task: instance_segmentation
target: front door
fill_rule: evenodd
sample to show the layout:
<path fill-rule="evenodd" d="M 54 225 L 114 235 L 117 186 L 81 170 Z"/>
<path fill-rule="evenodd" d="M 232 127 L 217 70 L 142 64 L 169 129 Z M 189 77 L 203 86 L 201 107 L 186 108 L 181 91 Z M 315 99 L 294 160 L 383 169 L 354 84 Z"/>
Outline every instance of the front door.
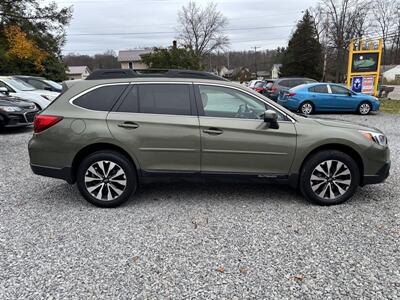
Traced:
<path fill-rule="evenodd" d="M 193 89 L 192 84 L 142 84 L 133 85 L 118 108 L 108 114 L 107 122 L 113 136 L 133 153 L 140 165 L 142 171 L 149 173 L 158 173 L 162 172 L 171 173 L 198 173 L 200 169 L 200 143 L 199 122 L 194 102 Z"/>
<path fill-rule="evenodd" d="M 261 116 L 269 107 L 264 102 L 252 95 L 231 87 L 225 87 L 213 85 L 199 84 L 196 88 L 196 92 L 200 117 L 200 130 L 202 147 L 201 158 L 201 172 L 206 173 L 222 173 L 268 175 L 285 175 L 289 172 L 294 156 L 296 144 L 296 131 L 293 123 L 287 119 L 283 114 L 278 112 L 279 118 L 279 129 L 272 129 L 266 124 Z"/>
<path fill-rule="evenodd" d="M 333 109 L 341 111 L 354 110 L 354 107 L 356 107 L 355 101 L 358 101 L 353 97 L 352 96 L 353 92 L 342 86 L 337 85 L 333 84 L 330 84 L 330 88 L 332 93 L 333 103 Z"/>

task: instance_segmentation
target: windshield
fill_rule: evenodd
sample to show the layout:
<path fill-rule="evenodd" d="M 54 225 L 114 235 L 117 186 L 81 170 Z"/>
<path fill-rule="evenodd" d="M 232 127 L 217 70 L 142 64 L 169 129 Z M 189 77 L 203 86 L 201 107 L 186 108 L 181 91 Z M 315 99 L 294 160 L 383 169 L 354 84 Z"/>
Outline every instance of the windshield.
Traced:
<path fill-rule="evenodd" d="M 17 79 L 5 79 L 3 80 L 13 88 L 17 90 L 24 91 L 30 91 L 35 90 L 35 88 L 27 83 L 24 82 L 24 81 Z"/>
<path fill-rule="evenodd" d="M 61 90 L 62 88 L 62 86 L 56 82 L 55 82 L 51 80 L 44 80 L 46 83 L 57 89 Z"/>

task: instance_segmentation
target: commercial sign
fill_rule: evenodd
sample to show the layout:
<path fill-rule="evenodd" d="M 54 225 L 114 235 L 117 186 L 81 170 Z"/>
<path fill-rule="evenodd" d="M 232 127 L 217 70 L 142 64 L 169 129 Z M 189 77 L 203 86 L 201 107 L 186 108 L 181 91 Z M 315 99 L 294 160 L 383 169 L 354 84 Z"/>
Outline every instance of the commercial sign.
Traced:
<path fill-rule="evenodd" d="M 351 41 L 349 52 L 347 83 L 347 87 L 358 93 L 372 94 L 376 96 L 378 93 L 378 85 L 382 52 L 382 39 L 380 39 L 377 48 L 372 40 L 366 46 L 361 39 L 357 44 L 353 41 Z"/>

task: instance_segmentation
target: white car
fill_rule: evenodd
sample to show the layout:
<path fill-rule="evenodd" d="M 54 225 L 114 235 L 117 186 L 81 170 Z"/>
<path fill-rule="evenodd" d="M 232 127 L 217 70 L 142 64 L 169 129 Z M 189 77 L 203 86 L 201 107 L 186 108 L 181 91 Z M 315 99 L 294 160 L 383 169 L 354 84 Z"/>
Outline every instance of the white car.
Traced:
<path fill-rule="evenodd" d="M 262 82 L 262 80 L 252 80 L 248 83 L 247 87 L 248 87 L 253 89 L 258 82 Z"/>
<path fill-rule="evenodd" d="M 39 110 L 46 108 L 60 93 L 44 90 L 37 90 L 32 86 L 26 83 L 21 80 L 7 76 L 0 76 L 0 86 L 1 92 L 30 101 L 35 103 Z M 6 88 L 7 90 L 3 89 Z"/>

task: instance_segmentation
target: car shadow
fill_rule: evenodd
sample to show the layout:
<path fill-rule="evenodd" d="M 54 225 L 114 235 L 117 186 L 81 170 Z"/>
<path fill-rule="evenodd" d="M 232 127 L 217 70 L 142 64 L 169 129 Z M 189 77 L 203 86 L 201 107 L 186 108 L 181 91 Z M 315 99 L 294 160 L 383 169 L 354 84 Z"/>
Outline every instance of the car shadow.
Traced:
<path fill-rule="evenodd" d="M 33 128 L 33 126 L 29 126 L 25 127 L 9 128 L 4 128 L 0 130 L 0 135 L 9 135 L 20 134 L 32 132 Z"/>

